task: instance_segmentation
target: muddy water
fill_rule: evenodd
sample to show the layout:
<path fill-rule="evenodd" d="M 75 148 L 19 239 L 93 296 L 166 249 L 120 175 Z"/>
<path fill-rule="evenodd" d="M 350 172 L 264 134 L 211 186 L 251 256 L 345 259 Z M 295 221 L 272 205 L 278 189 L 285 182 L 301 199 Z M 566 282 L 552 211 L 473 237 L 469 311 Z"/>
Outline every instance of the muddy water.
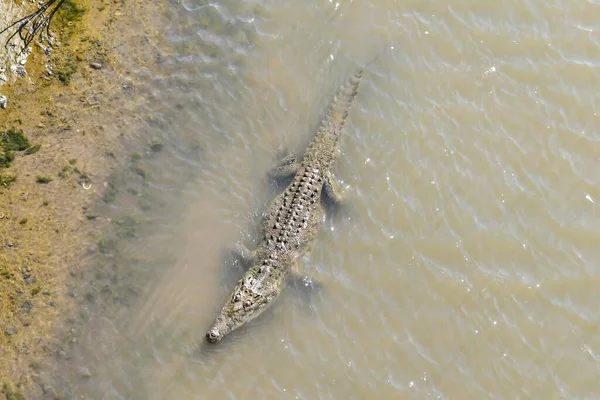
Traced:
<path fill-rule="evenodd" d="M 191 0 L 173 4 L 168 16 L 155 18 L 166 27 L 157 69 L 138 68 L 139 78 L 157 99 L 143 112 L 154 117 L 149 132 L 166 142 L 161 155 L 146 161 L 160 205 L 145 211 L 150 223 L 124 249 L 142 256 L 157 271 L 132 305 L 108 308 L 90 321 L 70 362 L 90 369 L 92 379 L 72 377 L 72 391 L 94 398 L 115 399 L 218 398 L 363 399 L 596 398 L 600 393 L 600 316 L 600 272 L 597 265 L 600 234 L 598 144 L 597 86 L 600 76 L 598 5 L 594 2 L 490 1 L 419 2 L 413 1 L 287 1 L 213 5 Z M 313 133 L 333 92 L 346 76 L 378 54 L 368 69 L 342 140 L 343 155 L 334 170 L 346 189 L 348 208 L 328 219 L 311 255 L 305 261 L 306 273 L 322 282 L 324 290 L 309 297 L 291 290 L 261 318 L 215 347 L 200 347 L 205 331 L 231 288 L 231 266 L 222 256 L 223 249 L 239 241 L 253 245 L 256 219 L 273 193 L 264 175 L 279 149 L 301 150 Z"/>

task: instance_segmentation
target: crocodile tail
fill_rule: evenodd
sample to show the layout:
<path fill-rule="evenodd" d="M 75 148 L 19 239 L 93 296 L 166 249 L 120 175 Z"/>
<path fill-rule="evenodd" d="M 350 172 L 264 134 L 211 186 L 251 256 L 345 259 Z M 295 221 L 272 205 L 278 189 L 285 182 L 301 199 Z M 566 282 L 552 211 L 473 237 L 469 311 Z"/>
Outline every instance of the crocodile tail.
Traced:
<path fill-rule="evenodd" d="M 341 86 L 333 100 L 321 128 L 322 131 L 328 131 L 334 135 L 336 139 L 338 138 L 341 133 L 341 129 L 345 122 L 351 108 L 354 98 L 356 97 L 363 74 L 365 68 L 369 66 L 377 60 L 378 60 L 383 52 L 383 49 L 374 57 L 355 73 Z"/>
<path fill-rule="evenodd" d="M 363 69 L 360 69 L 354 74 L 344 83 L 335 96 L 329 109 L 326 117 L 321 129 L 322 133 L 326 132 L 332 134 L 337 138 L 341 134 L 341 130 L 346 120 L 352 105 L 354 99 L 358 92 L 359 85 L 361 81 L 363 73 Z"/>

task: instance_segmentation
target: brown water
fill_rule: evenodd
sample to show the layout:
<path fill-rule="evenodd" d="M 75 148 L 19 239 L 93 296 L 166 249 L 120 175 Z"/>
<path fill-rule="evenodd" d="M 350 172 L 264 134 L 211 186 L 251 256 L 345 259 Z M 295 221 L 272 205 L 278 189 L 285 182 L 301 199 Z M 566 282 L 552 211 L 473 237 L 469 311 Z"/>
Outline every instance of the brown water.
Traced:
<path fill-rule="evenodd" d="M 73 390 L 93 398 L 165 399 L 169 398 L 292 399 L 501 399 L 588 399 L 600 397 L 600 269 L 598 265 L 600 230 L 600 195 L 598 91 L 600 80 L 600 3 L 593 1 L 318 1 L 247 2 L 243 5 L 186 0 L 172 5 L 171 14 L 156 22 L 166 26 L 160 66 L 155 71 L 139 67 L 139 77 L 158 100 L 143 111 L 160 122 L 151 129 L 167 142 L 163 154 L 147 162 L 153 173 L 152 187 L 161 195 L 163 207 L 147 212 L 152 224 L 127 250 L 151 260 L 169 259 L 133 305 L 108 312 L 86 326 L 72 362 L 87 364 L 94 378 L 72 381 Z M 368 67 L 342 140 L 343 155 L 334 170 L 346 188 L 349 209 L 328 219 L 305 265 L 307 274 L 322 281 L 325 289 L 309 301 L 290 289 L 266 315 L 215 347 L 198 350 L 208 326 L 233 285 L 223 278 L 222 250 L 240 240 L 253 245 L 256 217 L 271 197 L 264 177 L 279 148 L 302 149 L 312 136 L 333 92 L 350 73 L 379 53 L 378 59 Z"/>

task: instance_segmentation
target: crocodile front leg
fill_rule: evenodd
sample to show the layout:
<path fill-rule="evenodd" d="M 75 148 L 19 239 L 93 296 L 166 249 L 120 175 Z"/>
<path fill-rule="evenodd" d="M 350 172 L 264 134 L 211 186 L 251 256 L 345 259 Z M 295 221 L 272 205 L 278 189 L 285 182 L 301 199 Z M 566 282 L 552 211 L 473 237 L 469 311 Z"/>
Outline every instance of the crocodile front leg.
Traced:
<path fill-rule="evenodd" d="M 314 290 L 320 291 L 323 286 L 319 281 L 310 276 L 305 273 L 297 261 L 290 269 L 289 274 L 287 278 L 288 284 L 300 291 L 306 295 L 310 295 Z"/>
<path fill-rule="evenodd" d="M 274 167 L 269 170 L 268 175 L 273 179 L 277 180 L 281 180 L 293 177 L 299 169 L 300 165 L 297 161 L 297 158 L 295 154 L 290 154 L 279 161 Z"/>
<path fill-rule="evenodd" d="M 295 271 L 291 271 L 287 279 L 288 284 L 293 291 L 299 296 L 308 307 L 308 309 L 312 310 L 315 299 L 315 295 L 317 295 L 323 291 L 323 284 L 309 276 Z"/>
<path fill-rule="evenodd" d="M 323 196 L 325 201 L 336 207 L 341 206 L 343 202 L 343 198 L 341 194 L 341 190 L 333 174 L 329 172 L 325 177 L 325 181 L 323 185 Z"/>
<path fill-rule="evenodd" d="M 288 277 L 288 283 L 292 286 L 305 292 L 308 291 L 321 291 L 323 287 L 322 283 L 307 275 L 298 273 L 299 272 L 290 272 L 290 274 Z"/>

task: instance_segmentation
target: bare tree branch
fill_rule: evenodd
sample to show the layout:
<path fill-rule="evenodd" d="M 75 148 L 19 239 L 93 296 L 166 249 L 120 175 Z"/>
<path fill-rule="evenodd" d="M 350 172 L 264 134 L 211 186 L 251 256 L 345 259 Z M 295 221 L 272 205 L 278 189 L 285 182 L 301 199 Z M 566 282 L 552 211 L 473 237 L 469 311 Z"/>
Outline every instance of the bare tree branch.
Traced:
<path fill-rule="evenodd" d="M 38 34 L 41 36 L 45 27 L 48 37 L 51 37 L 50 30 L 50 25 L 54 16 L 58 10 L 66 0 L 47 0 L 46 2 L 42 3 L 36 11 L 14 22 L 2 30 L 0 32 L 2 34 L 16 27 L 16 30 L 8 38 L 5 43 L 5 47 L 7 47 L 10 41 L 18 34 L 21 40 L 25 43 L 21 53 L 25 50 Z"/>

